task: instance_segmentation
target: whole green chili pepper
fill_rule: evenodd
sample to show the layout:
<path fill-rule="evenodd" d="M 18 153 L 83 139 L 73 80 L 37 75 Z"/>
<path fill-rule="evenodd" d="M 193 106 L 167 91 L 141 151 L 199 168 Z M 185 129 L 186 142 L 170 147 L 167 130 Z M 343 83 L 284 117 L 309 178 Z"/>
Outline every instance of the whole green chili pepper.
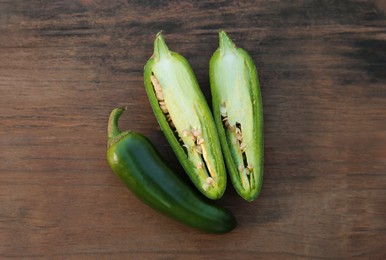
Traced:
<path fill-rule="evenodd" d="M 196 79 L 191 68 L 185 58 L 178 54 L 169 50 L 161 33 L 158 33 L 154 43 L 154 52 L 152 56 L 145 65 L 144 74 L 144 81 L 147 94 L 158 122 L 165 136 L 191 180 L 202 193 L 209 198 L 214 199 L 220 198 L 224 193 L 226 186 L 226 176 L 225 167 L 221 150 L 221 146 L 214 121 L 208 105 L 199 87 Z"/>
<path fill-rule="evenodd" d="M 219 47 L 213 55 L 210 61 L 210 80 L 212 96 L 213 114 L 219 134 L 224 155 L 231 180 L 236 190 L 242 198 L 248 201 L 253 201 L 258 195 L 261 189 L 263 176 L 263 157 L 264 153 L 263 144 L 263 119 L 262 102 L 257 71 L 253 61 L 246 51 L 236 46 L 225 32 L 222 30 L 219 34 Z"/>
<path fill-rule="evenodd" d="M 236 221 L 233 215 L 227 210 L 215 204 L 211 201 L 203 196 L 178 177 L 166 164 L 147 138 L 140 134 L 131 131 L 121 132 L 118 127 L 118 120 L 124 110 L 123 108 L 113 109 L 111 113 L 108 125 L 108 144 L 107 159 L 110 166 L 113 171 L 134 195 L 143 202 L 157 211 L 173 219 L 190 226 L 207 232 L 216 233 L 223 233 L 231 231 L 236 225 Z"/>

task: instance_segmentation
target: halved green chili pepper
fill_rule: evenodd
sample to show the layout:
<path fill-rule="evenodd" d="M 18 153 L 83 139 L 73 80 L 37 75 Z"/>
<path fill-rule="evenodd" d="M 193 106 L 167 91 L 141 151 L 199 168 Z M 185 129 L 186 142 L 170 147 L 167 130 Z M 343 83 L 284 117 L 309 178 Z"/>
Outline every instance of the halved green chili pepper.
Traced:
<path fill-rule="evenodd" d="M 246 51 L 236 46 L 225 32 L 222 30 L 219 34 L 219 47 L 213 55 L 210 61 L 210 80 L 212 96 L 213 113 L 220 138 L 223 151 L 227 166 L 233 185 L 241 197 L 248 201 L 253 201 L 258 195 L 261 189 L 263 176 L 263 119 L 262 102 L 257 71 L 253 61 Z"/>
<path fill-rule="evenodd" d="M 121 108 L 112 110 L 108 125 L 108 144 L 107 159 L 110 166 L 113 171 L 134 195 L 147 205 L 161 213 L 182 223 L 207 232 L 222 233 L 228 232 L 235 228 L 236 221 L 233 215 L 227 210 L 215 204 L 203 196 L 178 177 L 166 164 L 147 138 L 140 134 L 131 131 L 121 132 L 118 127 L 118 120 L 124 109 Z"/>
<path fill-rule="evenodd" d="M 154 52 L 152 56 L 145 65 L 144 76 L 145 87 L 154 112 L 160 126 L 177 157 L 192 181 L 201 192 L 210 199 L 219 199 L 224 193 L 226 186 L 226 173 L 219 139 L 214 121 L 211 112 L 205 99 L 199 87 L 196 79 L 191 68 L 185 58 L 178 54 L 169 50 L 161 33 L 158 33 L 154 43 Z"/>

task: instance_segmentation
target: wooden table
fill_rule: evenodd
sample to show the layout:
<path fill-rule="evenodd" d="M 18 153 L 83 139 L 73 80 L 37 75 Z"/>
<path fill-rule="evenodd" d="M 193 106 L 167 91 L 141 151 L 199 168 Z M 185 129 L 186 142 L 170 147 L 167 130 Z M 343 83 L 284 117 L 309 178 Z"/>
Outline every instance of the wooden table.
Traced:
<path fill-rule="evenodd" d="M 48 1 L 25 1 L 1 0 L 0 8 L 0 258 L 57 259 L 231 259 L 361 258 L 386 259 L 386 4 L 382 1 L 209 1 L 98 1 L 94 0 Z M 223 235 L 206 234 L 186 227 L 154 212 L 138 201 L 115 177 L 106 163 L 106 125 L 109 113 L 114 107 L 128 105 L 128 112 L 122 117 L 121 128 L 138 131 L 149 137 L 174 169 L 184 174 L 156 122 L 143 86 L 143 65 L 152 54 L 153 42 L 156 32 L 163 30 L 169 47 L 185 56 L 193 68 L 205 96 L 210 100 L 208 70 L 210 57 L 219 44 L 217 32 L 224 28 L 237 44 L 251 54 L 259 71 L 264 105 L 265 135 L 265 177 L 261 194 L 255 202 L 248 203 L 239 198 L 231 186 L 219 203 L 235 213 L 239 225 L 233 232 Z"/>

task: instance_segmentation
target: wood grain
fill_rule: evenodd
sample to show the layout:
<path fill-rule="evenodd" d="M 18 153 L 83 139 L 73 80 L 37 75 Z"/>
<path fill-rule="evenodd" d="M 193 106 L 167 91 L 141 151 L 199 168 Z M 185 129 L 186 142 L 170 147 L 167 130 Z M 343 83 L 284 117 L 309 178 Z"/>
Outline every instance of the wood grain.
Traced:
<path fill-rule="evenodd" d="M 250 259 L 346 258 L 386 259 L 386 18 L 384 1 L 326 1 L 210 1 L 98 1 L 94 0 L 48 1 L 23 1 L 1 0 L 0 8 L 0 258 L 61 259 Z M 228 235 L 204 234 L 176 223 L 154 212 L 136 200 L 111 172 L 105 160 L 106 144 L 106 124 L 110 109 L 127 104 L 129 112 L 122 119 L 121 128 L 139 131 L 148 136 L 176 170 L 183 174 L 154 117 L 143 86 L 143 66 L 152 53 L 152 46 L 155 34 L 162 29 L 169 47 L 185 56 L 193 67 L 204 94 L 210 103 L 208 71 L 209 59 L 218 46 L 218 29 L 225 29 L 237 43 L 251 54 L 259 71 L 264 105 L 265 135 L 265 177 L 261 195 L 254 203 L 247 203 L 238 197 L 230 185 L 219 203 L 233 211 L 239 222 L 238 228 Z"/>

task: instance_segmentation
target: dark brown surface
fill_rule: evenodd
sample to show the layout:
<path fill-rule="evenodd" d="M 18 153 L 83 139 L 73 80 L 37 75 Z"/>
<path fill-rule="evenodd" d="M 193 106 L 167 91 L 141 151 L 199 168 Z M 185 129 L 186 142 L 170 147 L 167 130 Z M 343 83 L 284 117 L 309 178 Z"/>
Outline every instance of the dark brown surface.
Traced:
<path fill-rule="evenodd" d="M 12 257 L 94 259 L 182 258 L 225 259 L 341 258 L 351 256 L 382 259 L 386 257 L 386 30 L 385 3 L 381 1 L 158 1 L 27 1 L 1 0 L 0 8 L 0 258 L 8 259 Z M 129 111 L 122 119 L 121 127 L 142 132 L 151 139 L 175 169 L 180 169 L 155 120 L 142 83 L 143 66 L 152 53 L 153 38 L 162 29 L 170 48 L 184 55 L 192 65 L 205 96 L 209 99 L 208 62 L 218 43 L 217 32 L 221 28 L 226 30 L 238 45 L 249 51 L 259 69 L 264 105 L 265 127 L 265 177 L 261 196 L 253 203 L 243 202 L 230 186 L 220 203 L 234 212 L 239 222 L 239 227 L 227 235 L 209 235 L 190 229 L 157 214 L 136 200 L 112 174 L 106 163 L 106 124 L 110 110 L 116 106 L 127 105 Z"/>

